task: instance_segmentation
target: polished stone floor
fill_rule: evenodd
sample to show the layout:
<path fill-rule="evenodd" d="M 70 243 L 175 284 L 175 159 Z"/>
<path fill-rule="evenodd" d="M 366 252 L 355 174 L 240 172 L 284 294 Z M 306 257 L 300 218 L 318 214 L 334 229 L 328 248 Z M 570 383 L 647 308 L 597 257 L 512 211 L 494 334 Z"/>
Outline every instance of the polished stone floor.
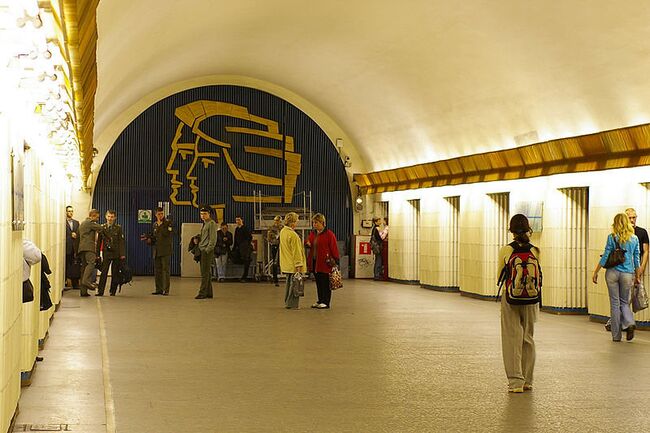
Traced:
<path fill-rule="evenodd" d="M 218 283 L 213 300 L 193 300 L 199 280 L 172 278 L 172 297 L 151 296 L 153 278 L 138 277 L 119 297 L 79 298 L 77 292 L 67 291 L 54 321 L 31 387 L 23 389 L 18 424 L 67 424 L 70 431 L 119 433 L 370 432 L 649 432 L 650 424 L 646 405 L 650 400 L 650 332 L 638 332 L 633 342 L 613 343 L 601 324 L 589 322 L 586 317 L 542 314 L 536 328 L 537 356 L 535 390 L 521 394 L 508 394 L 500 353 L 498 304 L 405 285 L 346 279 L 344 288 L 334 293 L 331 310 L 310 310 L 316 292 L 313 282 L 308 283 L 300 311 L 283 309 L 284 288 L 267 283 Z"/>

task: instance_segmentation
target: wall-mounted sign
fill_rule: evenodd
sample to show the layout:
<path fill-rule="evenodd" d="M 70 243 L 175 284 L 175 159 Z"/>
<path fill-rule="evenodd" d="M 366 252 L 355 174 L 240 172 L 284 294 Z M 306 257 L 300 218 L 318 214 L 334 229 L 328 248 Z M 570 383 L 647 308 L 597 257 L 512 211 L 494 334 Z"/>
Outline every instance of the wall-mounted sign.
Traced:
<path fill-rule="evenodd" d="M 142 210 L 144 209 L 140 209 L 137 214 L 138 216 L 138 223 L 145 223 L 149 224 L 152 223 L 152 211 L 148 209 Z"/>
<path fill-rule="evenodd" d="M 529 201 L 527 202 L 520 202 L 515 204 L 513 214 L 521 214 L 525 215 L 528 219 L 530 224 L 531 229 L 536 233 L 542 232 L 543 226 L 543 201 Z"/>
<path fill-rule="evenodd" d="M 355 235 L 355 245 L 354 268 L 355 278 L 372 278 L 374 275 L 374 256 L 371 249 L 370 242 L 370 235 Z"/>

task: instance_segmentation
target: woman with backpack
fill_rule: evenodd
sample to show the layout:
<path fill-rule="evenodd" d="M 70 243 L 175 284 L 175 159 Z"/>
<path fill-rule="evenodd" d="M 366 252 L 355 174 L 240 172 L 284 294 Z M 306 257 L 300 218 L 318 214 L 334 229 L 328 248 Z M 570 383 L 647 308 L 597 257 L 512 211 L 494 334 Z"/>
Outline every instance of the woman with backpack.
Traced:
<path fill-rule="evenodd" d="M 614 218 L 612 233 L 608 235 L 604 251 L 594 270 L 592 278 L 593 283 L 597 284 L 599 270 L 603 267 L 608 267 L 605 275 L 610 301 L 611 329 L 612 338 L 614 342 L 620 342 L 622 337 L 622 330 L 626 331 L 626 341 L 634 339 L 635 323 L 634 318 L 629 306 L 630 292 L 632 285 L 640 283 L 640 257 L 639 240 L 634 233 L 634 229 L 626 213 L 619 213 Z M 608 263 L 609 256 L 617 251 L 624 250 L 624 258 L 622 263 Z"/>
<path fill-rule="evenodd" d="M 535 362 L 534 324 L 537 320 L 538 312 L 538 304 L 541 300 L 541 291 L 542 277 L 539 262 L 540 253 L 538 248 L 531 244 L 529 237 L 532 232 L 527 217 L 522 214 L 516 214 L 510 219 L 509 230 L 513 235 L 514 241 L 499 250 L 498 269 L 500 283 L 505 284 L 505 292 L 501 299 L 501 326 L 502 354 L 508 382 L 508 392 L 519 393 L 533 389 L 533 373 Z"/>

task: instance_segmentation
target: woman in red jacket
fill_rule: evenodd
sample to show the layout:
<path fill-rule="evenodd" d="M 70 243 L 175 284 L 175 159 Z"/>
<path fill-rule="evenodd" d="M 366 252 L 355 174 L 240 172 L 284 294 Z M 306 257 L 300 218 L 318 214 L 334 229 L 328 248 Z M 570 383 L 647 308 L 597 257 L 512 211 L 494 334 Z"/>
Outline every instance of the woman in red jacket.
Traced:
<path fill-rule="evenodd" d="M 304 243 L 310 248 L 307 260 L 309 271 L 314 273 L 316 281 L 318 296 L 318 300 L 310 307 L 321 309 L 330 309 L 331 293 L 329 278 L 333 266 L 337 264 L 339 260 L 339 254 L 336 237 L 333 232 L 325 227 L 326 221 L 324 215 L 317 213 L 312 217 L 312 225 L 314 229 L 310 234 L 308 240 Z"/>

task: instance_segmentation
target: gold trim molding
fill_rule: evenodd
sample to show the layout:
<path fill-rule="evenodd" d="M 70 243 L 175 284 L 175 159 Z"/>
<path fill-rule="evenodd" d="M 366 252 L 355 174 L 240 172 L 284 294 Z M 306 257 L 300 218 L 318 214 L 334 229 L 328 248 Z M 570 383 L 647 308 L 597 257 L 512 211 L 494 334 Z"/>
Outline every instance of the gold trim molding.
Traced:
<path fill-rule="evenodd" d="M 63 21 L 66 33 L 66 43 L 70 57 L 71 78 L 73 86 L 77 133 L 80 148 L 82 179 L 85 186 L 91 173 L 91 168 L 93 160 L 94 102 L 97 85 L 97 72 L 96 55 L 97 37 L 96 10 L 100 0 L 63 0 Z"/>
<path fill-rule="evenodd" d="M 359 174 L 355 174 L 353 178 L 365 194 L 493 181 L 521 179 L 558 174 L 594 171 L 650 165 L 650 124 L 645 124 L 586 135 L 548 141 L 516 148 L 471 155 L 388 170 Z"/>

